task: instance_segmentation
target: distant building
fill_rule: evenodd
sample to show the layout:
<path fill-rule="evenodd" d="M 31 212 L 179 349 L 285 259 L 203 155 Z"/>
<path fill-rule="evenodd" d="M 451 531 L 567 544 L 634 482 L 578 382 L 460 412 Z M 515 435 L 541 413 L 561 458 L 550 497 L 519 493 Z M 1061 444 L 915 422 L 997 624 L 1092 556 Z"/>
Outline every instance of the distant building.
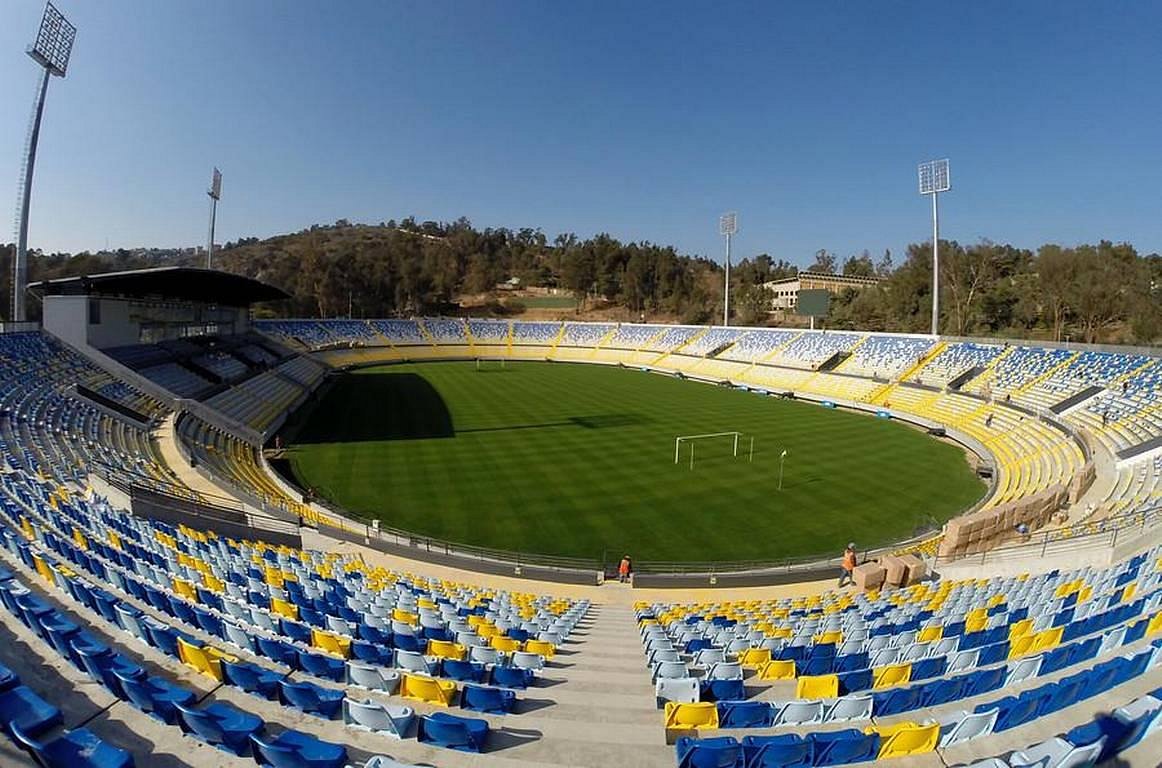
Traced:
<path fill-rule="evenodd" d="M 818 272 L 804 271 L 793 277 L 767 282 L 762 285 L 772 293 L 772 311 L 785 311 L 794 310 L 797 305 L 799 290 L 824 289 L 833 294 L 837 294 L 848 288 L 859 290 L 879 283 L 881 278 L 851 276 Z"/>

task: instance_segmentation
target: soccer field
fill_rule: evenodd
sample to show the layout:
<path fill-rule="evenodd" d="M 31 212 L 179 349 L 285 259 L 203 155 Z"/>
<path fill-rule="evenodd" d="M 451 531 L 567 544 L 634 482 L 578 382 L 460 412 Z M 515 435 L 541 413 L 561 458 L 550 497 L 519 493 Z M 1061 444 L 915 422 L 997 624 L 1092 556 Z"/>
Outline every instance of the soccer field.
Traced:
<path fill-rule="evenodd" d="M 637 371 L 593 365 L 509 361 L 504 369 L 494 362 L 479 371 L 471 361 L 404 364 L 360 370 L 342 376 L 303 422 L 287 454 L 298 482 L 358 514 L 381 519 L 386 525 L 467 544 L 544 554 L 598 558 L 629 553 L 637 560 L 723 561 L 835 554 L 851 539 L 863 547 L 906 538 L 924 518 L 947 519 L 976 501 L 985 491 L 959 448 L 888 420 Z M 697 443 L 693 470 L 685 446 L 680 464 L 674 465 L 675 436 L 726 431 L 744 432 L 737 458 L 729 438 Z M 787 449 L 782 491 L 778 490 L 780 452 Z"/>

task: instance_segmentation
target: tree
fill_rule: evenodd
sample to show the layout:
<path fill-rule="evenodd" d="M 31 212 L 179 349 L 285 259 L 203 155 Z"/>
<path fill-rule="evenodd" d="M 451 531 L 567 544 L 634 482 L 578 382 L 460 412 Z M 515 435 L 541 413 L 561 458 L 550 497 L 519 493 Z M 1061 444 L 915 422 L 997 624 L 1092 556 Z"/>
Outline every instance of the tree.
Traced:
<path fill-rule="evenodd" d="M 875 277 L 875 269 L 872 260 L 868 251 L 864 250 L 860 256 L 850 256 L 843 262 L 842 272 L 844 276 L 867 277 Z"/>
<path fill-rule="evenodd" d="M 837 263 L 836 257 L 825 249 L 819 249 L 815 254 L 815 261 L 807 271 L 820 272 L 830 274 L 834 274 L 836 269 Z"/>
<path fill-rule="evenodd" d="M 987 241 L 965 249 L 956 241 L 941 243 L 942 279 L 954 335 L 963 336 L 971 329 L 985 287 L 990 285 L 993 277 L 994 245 Z"/>

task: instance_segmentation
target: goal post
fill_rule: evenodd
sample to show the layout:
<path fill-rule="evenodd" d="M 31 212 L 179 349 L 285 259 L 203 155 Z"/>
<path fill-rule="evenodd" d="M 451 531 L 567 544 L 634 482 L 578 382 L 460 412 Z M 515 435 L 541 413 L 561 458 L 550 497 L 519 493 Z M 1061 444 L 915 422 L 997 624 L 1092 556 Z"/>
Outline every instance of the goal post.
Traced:
<path fill-rule="evenodd" d="M 740 446 L 743 446 L 745 435 L 738 431 L 724 431 L 726 432 L 676 436 L 674 446 L 674 465 L 680 464 L 681 458 L 681 452 L 683 444 L 689 445 L 690 450 L 689 461 L 691 470 L 694 466 L 695 446 L 698 442 L 715 440 L 716 441 L 730 441 L 732 457 L 737 458 L 740 453 Z M 753 461 L 754 437 L 749 435 L 748 461 Z"/>
<path fill-rule="evenodd" d="M 490 370 L 490 364 L 493 366 L 499 365 L 497 366 L 504 371 L 507 367 L 505 358 L 483 358 L 477 357 L 475 360 L 475 371 Z"/>

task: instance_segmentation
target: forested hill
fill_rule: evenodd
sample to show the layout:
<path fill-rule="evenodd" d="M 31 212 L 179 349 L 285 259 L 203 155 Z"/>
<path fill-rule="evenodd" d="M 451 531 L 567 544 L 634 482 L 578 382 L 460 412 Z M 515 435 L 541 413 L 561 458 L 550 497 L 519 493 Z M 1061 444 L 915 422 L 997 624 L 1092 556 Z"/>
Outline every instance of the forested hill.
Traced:
<path fill-rule="evenodd" d="M 625 243 L 605 234 L 583 240 L 569 233 L 549 240 L 540 230 L 476 229 L 465 218 L 449 224 L 408 220 L 371 226 L 338 222 L 264 240 L 250 237 L 221 247 L 214 266 L 265 280 L 292 293 L 292 301 L 259 309 L 265 314 L 305 317 L 383 317 L 429 313 L 520 313 L 522 294 L 497 290 L 497 286 L 515 278 L 521 288 L 550 288 L 576 298 L 576 306 L 558 311 L 559 315 L 712 323 L 721 321 L 723 270 L 718 263 L 647 242 Z M 1138 254 L 1132 245 L 1107 242 L 1067 247 L 1047 243 L 1034 251 L 985 241 L 972 245 L 941 241 L 942 330 L 949 334 L 1148 344 L 1162 336 L 1162 256 Z M 842 259 L 820 249 L 808 269 L 882 278 L 880 286 L 841 294 L 833 301 L 827 327 L 910 332 L 926 332 L 930 321 L 931 247 L 917 242 L 897 258 L 865 252 Z M 191 249 L 159 251 L 34 255 L 29 264 L 31 280 L 167 264 L 192 264 L 198 258 Z M 798 272 L 792 263 L 763 254 L 742 261 L 732 269 L 732 320 L 741 324 L 772 322 L 766 311 L 771 297 L 760 285 Z M 0 296 L 9 296 L 12 246 L 0 246 Z"/>

